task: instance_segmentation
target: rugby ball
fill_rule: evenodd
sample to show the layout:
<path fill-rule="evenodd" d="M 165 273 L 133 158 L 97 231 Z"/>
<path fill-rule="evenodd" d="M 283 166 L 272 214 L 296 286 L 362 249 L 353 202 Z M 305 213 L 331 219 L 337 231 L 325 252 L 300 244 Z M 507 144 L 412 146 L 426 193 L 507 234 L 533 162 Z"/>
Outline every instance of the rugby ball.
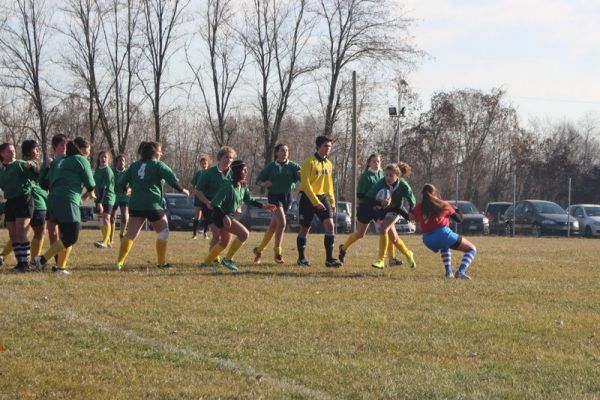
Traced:
<path fill-rule="evenodd" d="M 385 188 L 383 188 L 379 190 L 376 195 L 376 199 L 378 202 L 382 202 L 391 197 L 391 193 L 389 189 Z"/>

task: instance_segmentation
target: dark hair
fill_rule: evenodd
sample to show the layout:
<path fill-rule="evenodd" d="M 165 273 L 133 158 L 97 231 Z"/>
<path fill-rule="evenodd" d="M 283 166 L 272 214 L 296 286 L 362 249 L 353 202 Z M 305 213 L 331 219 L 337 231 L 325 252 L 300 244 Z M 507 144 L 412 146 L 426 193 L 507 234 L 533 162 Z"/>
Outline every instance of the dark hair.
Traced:
<path fill-rule="evenodd" d="M 142 149 L 138 149 L 139 152 L 142 160 L 152 160 L 161 148 L 161 144 L 157 142 L 151 141 L 149 142 L 142 142 L 145 144 L 140 148 Z"/>
<path fill-rule="evenodd" d="M 115 159 L 113 164 L 116 166 L 117 163 L 122 160 L 125 161 L 126 159 L 125 155 L 123 154 L 119 154 Z"/>
<path fill-rule="evenodd" d="M 402 176 L 408 176 L 411 174 L 412 168 L 408 163 L 401 161 L 398 162 L 398 167 L 400 170 L 402 174 Z"/>
<path fill-rule="evenodd" d="M 138 145 L 137 152 L 138 156 L 141 156 L 142 152 L 144 148 L 149 142 L 143 141 Z"/>
<path fill-rule="evenodd" d="M 82 155 L 82 151 L 87 148 L 90 147 L 90 144 L 85 138 L 81 137 L 76 137 L 76 138 L 67 142 L 67 148 L 66 155 L 69 156 L 78 155 Z"/>
<path fill-rule="evenodd" d="M 378 157 L 380 157 L 380 154 L 378 153 L 373 153 L 368 157 L 365 169 L 365 171 L 369 169 L 370 162 L 371 162 L 373 158 Z"/>
<path fill-rule="evenodd" d="M 67 136 L 63 134 L 57 134 L 53 136 L 51 140 L 51 145 L 53 149 L 53 150 L 57 148 L 60 143 L 65 142 L 68 140 Z"/>
<path fill-rule="evenodd" d="M 231 165 L 231 168 L 230 166 L 232 172 L 231 179 L 234 184 L 240 183 L 244 183 L 244 181 L 242 175 L 242 171 L 245 166 L 246 168 L 246 165 L 243 160 L 234 160 Z"/>
<path fill-rule="evenodd" d="M 423 186 L 422 192 L 422 213 L 425 218 L 429 218 L 437 216 L 441 212 L 444 207 L 444 203 L 439 192 L 437 190 L 433 184 L 428 183 Z"/>
<path fill-rule="evenodd" d="M 321 135 L 317 137 L 315 141 L 316 145 L 317 149 L 318 148 L 323 144 L 329 142 L 333 142 L 333 138 L 332 140 L 330 137 L 322 135 Z"/>
<path fill-rule="evenodd" d="M 110 162 L 111 155 L 110 154 L 110 153 L 104 150 L 103 150 L 99 152 L 96 159 L 96 167 L 97 169 L 100 165 L 100 157 L 105 154 L 108 155 L 109 161 Z"/>
<path fill-rule="evenodd" d="M 0 153 L 2 152 L 10 146 L 13 144 L 5 142 L 0 145 Z M 0 162 L 4 162 L 3 161 L 1 154 L 0 155 Z"/>
<path fill-rule="evenodd" d="M 288 145 L 284 143 L 279 143 L 275 146 L 274 151 L 274 160 L 278 159 L 277 158 L 277 152 L 283 147 Z"/>
<path fill-rule="evenodd" d="M 36 147 L 40 147 L 36 140 L 26 140 L 22 143 L 21 148 L 22 154 L 24 158 L 28 158 L 28 160 L 31 156 L 31 154 Z"/>

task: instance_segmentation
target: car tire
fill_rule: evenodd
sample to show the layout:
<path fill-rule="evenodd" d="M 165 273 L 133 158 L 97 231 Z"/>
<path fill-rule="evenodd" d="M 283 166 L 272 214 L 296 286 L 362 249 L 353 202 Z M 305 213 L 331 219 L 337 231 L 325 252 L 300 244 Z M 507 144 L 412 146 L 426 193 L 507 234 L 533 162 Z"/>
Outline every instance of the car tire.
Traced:
<path fill-rule="evenodd" d="M 585 237 L 590 238 L 592 237 L 592 231 L 590 226 L 589 225 L 585 227 L 584 233 Z"/>
<path fill-rule="evenodd" d="M 532 235 L 537 237 L 541 237 L 543 233 L 542 230 L 541 226 L 537 224 L 534 224 L 532 227 Z"/>

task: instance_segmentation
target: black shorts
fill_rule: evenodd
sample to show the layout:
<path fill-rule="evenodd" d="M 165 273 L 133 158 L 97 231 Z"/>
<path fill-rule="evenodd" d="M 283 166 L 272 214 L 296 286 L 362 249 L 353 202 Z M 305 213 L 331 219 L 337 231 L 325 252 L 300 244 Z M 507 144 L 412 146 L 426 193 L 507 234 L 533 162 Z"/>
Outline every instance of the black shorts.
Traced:
<path fill-rule="evenodd" d="M 214 210 L 209 209 L 207 205 L 203 203 L 200 205 L 202 212 L 202 217 L 207 225 L 215 224 L 214 223 L 213 218 L 213 214 Z"/>
<path fill-rule="evenodd" d="M 223 229 L 224 225 L 224 219 L 225 217 L 229 217 L 233 219 L 233 213 L 229 214 L 224 213 L 220 208 L 215 208 L 217 209 L 212 210 L 212 223 L 220 229 Z"/>
<path fill-rule="evenodd" d="M 103 212 L 104 214 L 108 214 L 112 213 L 112 211 L 114 207 L 114 205 L 110 204 L 102 204 L 103 208 Z"/>
<path fill-rule="evenodd" d="M 30 223 L 31 226 L 34 227 L 42 226 L 45 224 L 47 216 L 47 211 L 45 210 L 34 210 L 32 216 Z"/>
<path fill-rule="evenodd" d="M 164 210 L 131 210 L 129 211 L 130 217 L 135 217 L 144 218 L 148 220 L 150 223 L 155 222 L 161 220 L 165 215 L 165 214 Z"/>
<path fill-rule="evenodd" d="M 25 195 L 7 200 L 5 204 L 5 222 L 14 222 L 18 218 L 31 218 L 33 214 L 33 201 L 31 195 Z"/>
<path fill-rule="evenodd" d="M 292 195 L 291 191 L 279 194 L 274 194 L 268 193 L 268 204 L 271 204 L 283 208 L 284 212 L 287 212 L 291 204 L 292 200 Z"/>
<path fill-rule="evenodd" d="M 386 213 L 382 209 L 376 208 L 378 206 L 374 202 L 367 200 L 360 203 L 357 212 L 357 219 L 360 223 L 364 224 L 368 224 L 372 221 L 377 221 L 383 219 Z"/>
<path fill-rule="evenodd" d="M 120 201 L 122 202 L 118 202 L 115 206 L 119 205 L 118 206 L 120 207 L 127 206 L 128 208 L 129 202 L 127 201 Z"/>
<path fill-rule="evenodd" d="M 322 210 L 318 210 L 315 206 L 314 207 L 306 195 L 302 192 L 300 192 L 299 207 L 299 222 L 302 227 L 307 228 L 311 227 L 312 220 L 315 214 L 322 221 L 333 218 L 333 212 L 328 195 L 317 195 L 317 197 L 321 203 L 326 207 Z"/>

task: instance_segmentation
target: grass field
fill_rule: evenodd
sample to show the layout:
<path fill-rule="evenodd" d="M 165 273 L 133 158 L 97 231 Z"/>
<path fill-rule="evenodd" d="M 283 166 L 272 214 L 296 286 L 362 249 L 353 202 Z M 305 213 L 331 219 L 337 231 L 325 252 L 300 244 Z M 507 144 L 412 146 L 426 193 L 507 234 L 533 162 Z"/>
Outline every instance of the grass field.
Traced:
<path fill-rule="evenodd" d="M 581 239 L 474 237 L 479 253 L 471 269 L 472 282 L 444 280 L 440 256 L 425 250 L 417 236 L 405 237 L 406 243 L 416 252 L 417 270 L 398 267 L 375 270 L 370 267 L 378 239 L 371 235 L 350 249 L 345 267 L 335 271 L 323 267 L 322 235 L 309 237 L 309 258 L 313 266 L 304 270 L 295 266 L 295 235 L 286 235 L 284 253 L 290 265 L 251 265 L 251 249 L 262 236 L 255 232 L 240 254 L 241 273 L 234 274 L 222 269 L 200 270 L 194 266 L 208 251 L 205 239 L 189 240 L 189 233 L 172 233 L 169 244 L 169 261 L 176 267 L 170 270 L 155 269 L 154 234 L 144 233 L 136 243 L 123 272 L 111 270 L 118 249 L 96 250 L 91 244 L 100 237 L 98 232 L 85 231 L 71 258 L 72 276 L 60 276 L 50 273 L 9 274 L 6 266 L 0 269 L 0 399 L 91 399 L 191 399 L 314 399 L 481 398 L 600 399 L 600 241 Z M 454 252 L 454 266 L 460 257 Z"/>

